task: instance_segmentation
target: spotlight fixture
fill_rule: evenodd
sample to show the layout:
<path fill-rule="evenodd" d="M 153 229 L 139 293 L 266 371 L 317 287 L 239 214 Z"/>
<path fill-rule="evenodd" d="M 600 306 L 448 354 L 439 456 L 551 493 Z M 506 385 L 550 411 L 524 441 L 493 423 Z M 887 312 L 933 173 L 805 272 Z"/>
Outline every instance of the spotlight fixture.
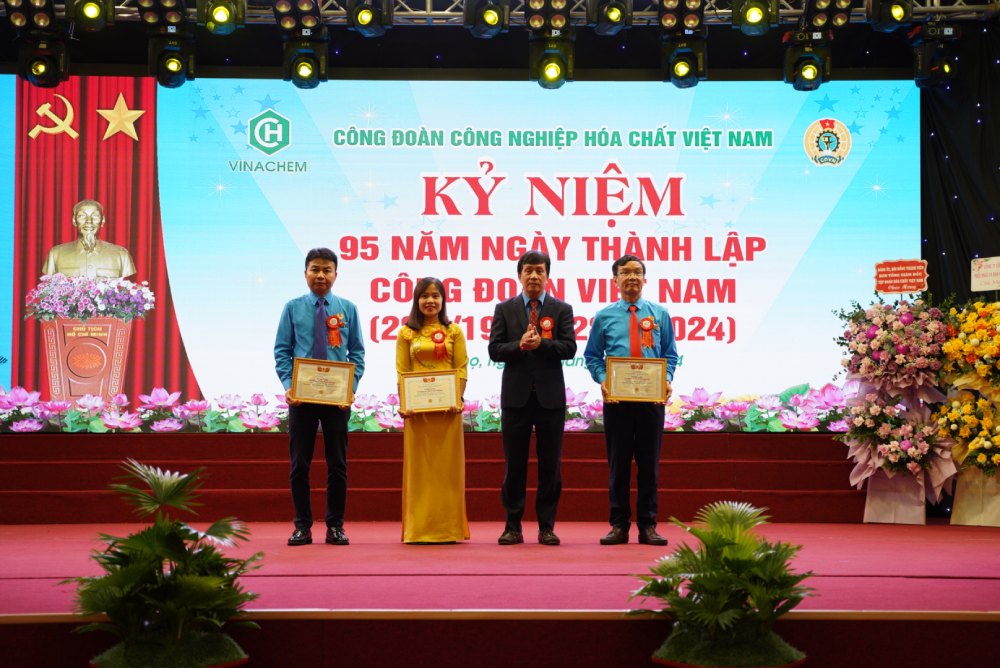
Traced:
<path fill-rule="evenodd" d="M 287 34 L 294 34 L 298 36 L 310 36 L 314 30 L 318 31 L 321 27 L 322 18 L 320 7 L 317 0 L 275 0 L 272 8 L 276 23 Z"/>
<path fill-rule="evenodd" d="M 463 24 L 471 33 L 473 37 L 487 39 L 494 37 L 498 34 L 507 32 L 509 28 L 510 12 L 510 0 L 465 0 L 463 11 Z"/>
<path fill-rule="evenodd" d="M 734 0 L 732 6 L 732 24 L 734 28 L 739 28 L 746 36 L 760 36 L 766 34 L 771 27 L 777 27 L 779 19 L 778 0 Z"/>
<path fill-rule="evenodd" d="M 22 30 L 50 30 L 56 19 L 53 0 L 3 0 L 6 15 L 13 27 Z"/>
<path fill-rule="evenodd" d="M 525 21 L 531 34 L 557 36 L 564 30 L 570 30 L 570 8 L 568 0 L 528 0 L 525 4 Z"/>
<path fill-rule="evenodd" d="M 150 76 L 156 77 L 158 83 L 165 88 L 178 88 L 186 82 L 195 78 L 195 57 L 193 40 L 190 35 L 184 35 L 173 33 L 164 33 L 150 38 L 148 50 L 148 68 Z"/>
<path fill-rule="evenodd" d="M 102 30 L 108 25 L 114 25 L 114 0 L 72 0 L 71 4 L 67 1 L 67 17 L 76 26 L 87 32 L 96 32 Z"/>
<path fill-rule="evenodd" d="M 574 80 L 574 47 L 575 35 L 571 28 L 559 31 L 550 31 L 549 33 L 529 34 L 529 80 L 537 81 L 541 87 L 548 89 L 556 89 L 562 86 L 565 82 Z"/>
<path fill-rule="evenodd" d="M 51 88 L 68 79 L 69 61 L 65 44 L 62 40 L 46 39 L 33 44 L 24 44 L 19 48 L 18 67 L 18 75 L 32 85 L 43 88 Z"/>
<path fill-rule="evenodd" d="M 706 66 L 706 41 L 699 36 L 686 39 L 665 39 L 662 43 L 662 53 L 663 81 L 669 81 L 678 88 L 689 88 L 697 85 L 701 81 L 707 79 Z"/>
<path fill-rule="evenodd" d="M 829 32 L 817 31 L 796 31 L 786 33 L 783 38 L 786 48 L 784 63 L 784 81 L 791 84 L 795 90 L 806 91 L 816 90 L 823 83 L 831 79 L 832 65 L 830 51 L 827 43 L 832 36 Z"/>
<path fill-rule="evenodd" d="M 246 7 L 245 0 L 198 0 L 197 7 L 198 24 L 205 27 L 210 33 L 220 35 L 227 35 L 244 26 L 245 22 Z"/>
<path fill-rule="evenodd" d="M 944 84 L 957 77 L 959 73 L 959 61 L 952 44 L 961 34 L 958 26 L 937 21 L 933 21 L 917 27 L 909 35 L 913 45 L 914 55 L 914 77 L 916 85 L 921 88 L 929 88 Z"/>
<path fill-rule="evenodd" d="M 392 27 L 393 19 L 393 0 L 348 0 L 347 7 L 347 23 L 348 29 L 354 30 L 366 37 L 379 37 L 384 35 L 386 31 Z"/>
<path fill-rule="evenodd" d="M 701 38 L 705 38 L 704 19 L 704 0 L 660 0 L 658 6 L 658 22 L 661 35 L 661 39 L 675 39 L 681 36 L 689 37 L 697 34 Z"/>
<path fill-rule="evenodd" d="M 326 33 L 324 29 L 321 33 L 321 40 L 288 40 L 284 46 L 284 80 L 290 81 L 297 87 L 303 89 L 311 89 L 317 87 L 320 82 L 328 80 Z"/>
<path fill-rule="evenodd" d="M 183 0 L 137 0 L 139 16 L 146 25 L 153 29 L 166 28 L 162 32 L 174 34 L 186 22 L 186 8 Z"/>
<path fill-rule="evenodd" d="M 899 28 L 909 26 L 912 20 L 912 0 L 866 0 L 866 19 L 872 25 L 872 29 L 879 32 L 892 32 Z"/>
<path fill-rule="evenodd" d="M 597 35 L 608 36 L 613 36 L 625 29 L 631 28 L 633 21 L 633 0 L 588 0 L 587 7 L 587 24 L 594 27 L 594 31 Z"/>

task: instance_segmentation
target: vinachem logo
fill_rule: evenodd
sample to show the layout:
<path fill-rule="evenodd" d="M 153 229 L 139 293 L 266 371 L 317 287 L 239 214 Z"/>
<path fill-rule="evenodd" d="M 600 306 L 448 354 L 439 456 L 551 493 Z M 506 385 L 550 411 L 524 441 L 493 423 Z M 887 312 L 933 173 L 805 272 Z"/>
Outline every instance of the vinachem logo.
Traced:
<path fill-rule="evenodd" d="M 249 145 L 266 155 L 271 156 L 291 145 L 291 127 L 289 119 L 272 109 L 267 109 L 251 119 L 248 124 L 247 132 Z"/>

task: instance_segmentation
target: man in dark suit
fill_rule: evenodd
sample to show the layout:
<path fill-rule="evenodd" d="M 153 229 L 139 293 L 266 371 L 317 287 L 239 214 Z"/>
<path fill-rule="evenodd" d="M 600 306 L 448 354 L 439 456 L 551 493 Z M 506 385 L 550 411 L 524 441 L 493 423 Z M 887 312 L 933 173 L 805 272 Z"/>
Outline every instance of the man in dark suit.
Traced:
<path fill-rule="evenodd" d="M 539 527 L 538 542 L 545 545 L 559 545 L 560 541 L 553 529 L 562 485 L 560 469 L 566 405 L 562 360 L 573 358 L 577 348 L 572 307 L 545 292 L 551 265 L 549 255 L 538 251 L 529 251 L 520 258 L 517 265 L 518 277 L 522 287 L 521 294 L 496 306 L 491 329 L 488 349 L 491 360 L 504 363 L 501 393 L 501 425 L 505 459 L 505 472 L 502 487 L 502 500 L 507 513 L 505 529 L 497 542 L 502 545 L 523 543 L 521 522 L 525 507 L 528 460 L 532 428 L 535 432 L 538 467 L 538 487 L 536 497 L 536 513 Z"/>

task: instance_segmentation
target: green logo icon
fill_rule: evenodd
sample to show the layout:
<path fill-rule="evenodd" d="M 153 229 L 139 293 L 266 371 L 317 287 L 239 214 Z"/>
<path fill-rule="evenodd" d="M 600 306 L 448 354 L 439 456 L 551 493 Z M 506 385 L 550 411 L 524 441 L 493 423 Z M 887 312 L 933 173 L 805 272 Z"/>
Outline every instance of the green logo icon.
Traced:
<path fill-rule="evenodd" d="M 291 144 L 290 120 L 272 109 L 268 109 L 249 120 L 247 132 L 249 145 L 257 150 L 269 156 L 273 155 Z"/>

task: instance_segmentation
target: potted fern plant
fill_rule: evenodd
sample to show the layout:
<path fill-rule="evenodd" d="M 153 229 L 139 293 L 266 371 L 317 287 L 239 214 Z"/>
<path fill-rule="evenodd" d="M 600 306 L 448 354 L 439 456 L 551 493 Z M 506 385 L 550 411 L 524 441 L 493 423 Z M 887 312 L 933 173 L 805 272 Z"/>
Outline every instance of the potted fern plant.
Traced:
<path fill-rule="evenodd" d="M 201 532 L 177 517 L 175 513 L 194 513 L 202 468 L 187 474 L 174 473 L 127 459 L 122 465 L 127 478 L 142 485 L 111 484 L 140 517 L 152 517 L 150 525 L 125 537 L 100 534 L 104 549 L 94 551 L 93 558 L 103 569 L 104 575 L 66 580 L 77 585 L 76 610 L 86 616 L 106 615 L 107 621 L 98 621 L 76 628 L 80 632 L 103 630 L 116 634 L 121 642 L 92 660 L 91 665 L 98 668 L 203 668 L 209 666 L 234 666 L 248 661 L 245 652 L 222 630 L 224 625 L 239 616 L 245 605 L 258 595 L 244 590 L 238 578 L 259 565 L 261 552 L 244 559 L 226 557 L 219 548 L 247 540 L 250 531 L 235 518 L 223 518 Z M 250 621 L 235 622 L 255 627 Z"/>
<path fill-rule="evenodd" d="M 672 632 L 653 656 L 654 662 L 672 666 L 719 666 L 744 667 L 799 666 L 805 659 L 804 654 L 783 641 L 773 630 L 774 621 L 799 604 L 812 590 L 801 583 L 813 573 L 794 573 L 789 561 L 802 547 L 783 543 L 770 543 L 755 533 L 754 528 L 767 522 L 764 510 L 745 503 L 721 501 L 704 506 L 696 515 L 696 525 L 689 526 L 671 517 L 673 523 L 683 528 L 701 543 L 695 547 L 682 544 L 650 567 L 651 575 L 639 575 L 644 583 L 631 598 L 660 600 L 663 607 L 655 610 L 636 610 L 632 613 L 652 612 L 673 619 Z"/>

